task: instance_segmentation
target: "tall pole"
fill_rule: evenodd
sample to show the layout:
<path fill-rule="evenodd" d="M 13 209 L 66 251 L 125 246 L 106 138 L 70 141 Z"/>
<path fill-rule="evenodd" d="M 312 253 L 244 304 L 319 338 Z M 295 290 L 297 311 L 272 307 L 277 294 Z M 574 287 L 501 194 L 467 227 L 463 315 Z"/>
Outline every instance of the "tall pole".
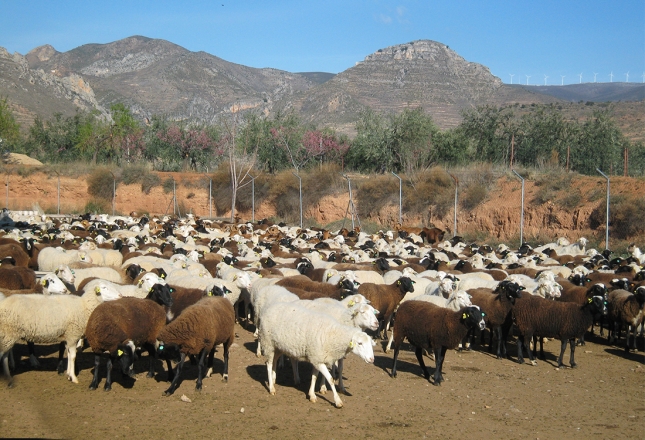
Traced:
<path fill-rule="evenodd" d="M 595 170 L 600 174 L 606 179 L 607 183 L 606 207 L 606 234 L 605 239 L 606 249 L 609 249 L 609 232 L 610 198 L 610 178 L 605 174 L 598 168 Z"/>
<path fill-rule="evenodd" d="M 57 214 L 60 215 L 60 176 L 59 172 L 55 171 L 57 175 Z"/>
<path fill-rule="evenodd" d="M 116 215 L 115 214 L 115 208 L 116 188 L 116 178 L 114 174 L 110 171 L 111 176 L 112 174 L 113 180 L 113 188 L 112 207 L 112 216 Z"/>
<path fill-rule="evenodd" d="M 458 196 L 458 179 L 452 174 L 450 174 L 455 183 L 455 187 L 454 206 L 454 222 L 453 237 L 457 235 L 457 218 Z"/>
<path fill-rule="evenodd" d="M 212 218 L 212 178 L 209 178 L 209 218 L 213 219 Z"/>
<path fill-rule="evenodd" d="M 6 181 L 6 202 L 5 207 L 8 211 L 9 192 L 9 174 L 7 174 Z"/>
<path fill-rule="evenodd" d="M 293 172 L 292 173 L 293 175 L 298 178 L 299 182 L 299 196 L 300 216 L 300 228 L 304 227 L 303 226 L 303 216 L 302 195 L 302 182 L 301 177 L 297 174 Z"/>
<path fill-rule="evenodd" d="M 393 172 L 391 172 L 393 175 L 399 179 L 399 222 L 402 226 L 402 179 L 398 175 Z"/>
<path fill-rule="evenodd" d="M 522 246 L 523 242 L 524 217 L 524 198 L 525 180 L 521 175 L 514 170 L 512 170 L 515 175 L 521 180 L 521 207 L 520 230 L 520 246 Z"/>
<path fill-rule="evenodd" d="M 249 174 L 250 178 L 251 178 L 252 188 L 252 223 L 256 222 L 255 221 L 255 214 L 254 216 L 255 210 L 255 184 L 254 186 L 255 177 Z"/>

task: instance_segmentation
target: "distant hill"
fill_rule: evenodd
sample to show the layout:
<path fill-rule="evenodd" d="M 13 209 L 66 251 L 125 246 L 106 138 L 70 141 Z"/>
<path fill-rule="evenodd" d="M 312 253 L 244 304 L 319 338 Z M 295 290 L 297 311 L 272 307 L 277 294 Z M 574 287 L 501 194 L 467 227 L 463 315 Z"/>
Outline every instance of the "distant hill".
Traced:
<path fill-rule="evenodd" d="M 106 44 L 86 44 L 66 52 L 59 52 L 50 45 L 39 46 L 25 55 L 9 54 L 0 47 L 0 96 L 6 96 L 25 130 L 37 115 L 47 120 L 56 112 L 71 116 L 77 109 L 96 109 L 104 115 L 113 103 L 123 102 L 142 120 L 153 115 L 164 115 L 170 119 L 209 124 L 248 111 L 269 116 L 279 111 L 295 111 L 306 122 L 321 127 L 330 127 L 352 136 L 360 112 L 367 107 L 385 114 L 395 114 L 407 107 L 421 106 L 441 128 L 456 127 L 461 121 L 461 112 L 465 109 L 484 104 L 503 106 L 517 104 L 521 108 L 534 104 L 555 103 L 573 118 L 588 110 L 587 101 L 644 99 L 641 84 L 588 84 L 557 87 L 506 85 L 483 65 L 467 61 L 444 44 L 426 39 L 380 49 L 352 67 L 338 74 L 319 72 L 293 73 L 269 68 L 257 69 L 229 62 L 205 52 L 192 52 L 168 41 L 134 36 Z M 621 124 L 632 139 L 643 139 L 642 121 L 645 117 L 643 106 L 632 103 L 616 103 L 617 113 L 628 120 Z"/>
<path fill-rule="evenodd" d="M 604 102 L 627 101 L 641 101 L 645 100 L 645 84 L 641 83 L 634 83 L 616 82 L 614 83 L 593 83 L 573 84 L 561 86 L 537 86 L 513 85 L 513 87 L 544 94 L 568 101 L 573 102 Z"/>

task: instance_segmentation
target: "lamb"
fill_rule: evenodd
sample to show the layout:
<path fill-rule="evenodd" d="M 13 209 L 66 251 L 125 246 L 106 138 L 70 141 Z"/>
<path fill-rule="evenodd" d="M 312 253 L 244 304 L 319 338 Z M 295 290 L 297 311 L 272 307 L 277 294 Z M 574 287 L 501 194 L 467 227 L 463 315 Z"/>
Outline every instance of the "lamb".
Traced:
<path fill-rule="evenodd" d="M 491 330 L 491 334 L 489 347 L 489 351 L 492 351 L 493 339 L 493 335 L 497 334 L 497 359 L 501 359 L 502 355 L 507 358 L 506 341 L 507 334 L 504 325 L 509 323 L 511 309 L 514 305 L 516 299 L 522 297 L 521 292 L 524 288 L 516 283 L 509 281 L 503 281 L 498 284 L 495 290 L 483 289 L 474 289 L 467 291 L 471 296 L 471 300 L 473 304 L 478 305 L 481 309 L 486 311 L 487 323 Z"/>
<path fill-rule="evenodd" d="M 434 385 L 439 386 L 444 379 L 442 375 L 442 367 L 447 349 L 455 349 L 471 328 L 485 329 L 485 324 L 484 320 L 485 314 L 478 306 L 471 306 L 458 311 L 449 310 L 424 301 L 409 301 L 402 304 L 399 308 L 393 330 L 394 353 L 392 370 L 391 374 L 394 379 L 397 375 L 396 366 L 401 344 L 405 337 L 414 346 L 417 359 L 423 371 L 424 377 L 429 381 L 430 375 L 424 363 L 422 353 L 423 349 L 433 349 L 436 365 L 434 376 Z"/>
<path fill-rule="evenodd" d="M 384 285 L 369 283 L 361 284 L 358 289 L 358 293 L 363 295 L 375 309 L 379 311 L 379 320 L 380 324 L 377 332 L 377 336 L 381 336 L 382 329 L 384 331 L 383 340 L 389 328 L 389 324 L 396 308 L 408 292 L 414 292 L 414 283 L 407 277 L 402 277 L 395 282 L 389 285 Z"/>
<path fill-rule="evenodd" d="M 205 377 L 210 377 L 215 349 L 218 344 L 223 344 L 224 360 L 223 381 L 228 381 L 228 370 L 229 350 L 235 339 L 235 315 L 233 306 L 229 300 L 222 297 L 207 297 L 186 308 L 179 317 L 161 330 L 157 337 L 159 344 L 158 350 L 166 359 L 168 363 L 168 378 L 172 381 L 170 387 L 164 392 L 164 396 L 172 395 L 177 388 L 186 355 L 199 355 L 198 370 L 198 376 L 196 386 L 197 391 L 202 390 L 202 380 L 204 371 L 206 354 L 209 353 L 208 363 L 209 367 Z M 174 372 L 170 367 L 169 360 L 179 352 L 179 362 Z"/>
<path fill-rule="evenodd" d="M 342 325 L 328 315 L 311 311 L 301 306 L 296 302 L 290 303 L 275 303 L 266 309 L 260 322 L 259 335 L 262 342 L 262 352 L 267 358 L 267 368 L 270 394 L 275 395 L 276 366 L 279 356 L 283 354 L 297 361 L 305 361 L 313 364 L 312 379 L 308 394 L 310 402 L 316 402 L 317 398 L 314 391 L 317 376 L 320 371 L 331 386 L 336 407 L 342 407 L 343 403 L 338 394 L 328 369 L 335 362 L 352 352 L 356 354 L 369 363 L 374 363 L 373 342 L 368 335 L 359 329 Z"/>
<path fill-rule="evenodd" d="M 608 294 L 609 324 L 609 343 L 612 344 L 620 337 L 620 328 L 623 323 L 628 324 L 625 349 L 628 353 L 630 349 L 635 349 L 636 332 L 639 325 L 643 322 L 643 318 L 645 311 L 645 287 L 640 286 L 633 294 L 625 290 L 617 289 Z M 629 337 L 630 329 L 633 336 L 631 346 L 629 342 Z"/>
<path fill-rule="evenodd" d="M 467 292 L 459 290 L 452 293 L 447 300 L 442 296 L 425 294 L 416 297 L 412 300 L 418 301 L 422 301 L 431 303 L 440 307 L 446 308 L 450 310 L 457 311 L 466 307 L 472 306 L 472 303 L 470 299 L 470 295 Z M 385 349 L 385 353 L 389 353 L 393 340 L 394 335 L 391 333 L 387 345 Z"/>
<path fill-rule="evenodd" d="M 156 358 L 156 336 L 166 324 L 166 320 L 172 301 L 170 289 L 167 285 L 155 284 L 146 299 L 127 297 L 112 301 L 104 302 L 96 307 L 88 319 L 85 336 L 95 355 L 93 379 L 88 389 L 95 390 L 98 386 L 101 355 L 107 354 L 107 374 L 104 391 L 111 390 L 112 380 L 111 375 L 112 365 L 120 355 L 123 373 L 131 376 L 136 347 L 146 348 L 149 353 L 150 365 L 147 377 L 153 377 Z"/>
<path fill-rule="evenodd" d="M 558 360 L 558 368 L 563 366 L 563 357 L 567 342 L 570 342 L 570 366 L 574 369 L 577 365 L 574 359 L 576 338 L 581 338 L 593 322 L 593 317 L 595 313 L 607 314 L 607 302 L 600 296 L 589 297 L 583 305 L 546 300 L 538 296 L 526 295 L 516 302 L 512 310 L 513 321 L 519 333 L 518 342 L 518 363 L 524 363 L 522 348 L 525 344 L 525 340 L 531 340 L 534 335 L 561 339 L 561 350 Z M 528 354 L 532 365 L 537 365 L 533 353 L 527 348 Z"/>
<path fill-rule="evenodd" d="M 68 358 L 67 377 L 74 383 L 78 383 L 75 371 L 76 348 L 85 331 L 87 321 L 92 311 L 102 302 L 119 298 L 119 293 L 103 285 L 98 285 L 94 290 L 88 291 L 81 297 L 70 295 L 13 295 L 0 302 L 0 358 L 3 363 L 4 371 L 10 387 L 14 384 L 8 368 L 7 354 L 14 344 L 20 340 L 41 344 L 54 344 L 62 341 L 66 341 Z"/>

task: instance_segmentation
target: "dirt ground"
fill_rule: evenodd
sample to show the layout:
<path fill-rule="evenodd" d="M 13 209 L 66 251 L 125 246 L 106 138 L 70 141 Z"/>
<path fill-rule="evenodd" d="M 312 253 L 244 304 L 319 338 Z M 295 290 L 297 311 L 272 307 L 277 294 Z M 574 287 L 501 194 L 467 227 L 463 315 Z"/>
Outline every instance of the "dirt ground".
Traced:
<path fill-rule="evenodd" d="M 516 364 L 514 342 L 510 343 L 511 360 L 497 360 L 485 351 L 462 353 L 448 351 L 444 365 L 445 383 L 436 388 L 423 378 L 413 352 L 405 343 L 399 357 L 397 379 L 390 378 L 392 354 L 384 354 L 380 344 L 375 347 L 375 364 L 371 365 L 350 354 L 345 365 L 344 377 L 350 396 L 342 396 L 344 408 L 336 409 L 330 394 L 320 395 L 317 404 L 307 400 L 310 366 L 302 362 L 300 367 L 303 383 L 294 387 L 290 365 L 278 371 L 276 396 L 271 396 L 266 388 L 267 372 L 263 360 L 255 356 L 253 333 L 237 325 L 238 338 L 231 351 L 228 383 L 221 383 L 222 353 L 216 353 L 215 375 L 205 380 L 202 393 L 195 392 L 196 366 L 187 365 L 183 373 L 183 380 L 173 397 L 161 397 L 168 385 L 165 372 L 159 362 L 156 378 L 146 379 L 147 358 L 136 363 L 137 381 L 123 379 L 117 372 L 111 392 L 104 392 L 104 364 L 101 368 L 102 381 L 97 391 L 88 390 L 92 375 L 93 357 L 88 350 L 78 356 L 79 384 L 73 384 L 55 373 L 57 347 L 37 347 L 44 357 L 41 371 L 31 370 L 26 363 L 26 347 L 16 346 L 23 359 L 15 375 L 15 388 L 0 387 L 1 437 L 72 438 L 216 438 L 450 438 L 528 438 L 645 439 L 645 357 L 643 353 L 643 339 L 638 340 L 640 351 L 627 354 L 621 349 L 607 345 L 606 339 L 590 336 L 586 345 L 576 350 L 577 369 L 555 368 L 559 341 L 548 342 L 545 348 L 548 358 L 534 366 Z M 432 373 L 435 362 L 425 359 Z M 191 402 L 181 401 L 184 394 Z"/>

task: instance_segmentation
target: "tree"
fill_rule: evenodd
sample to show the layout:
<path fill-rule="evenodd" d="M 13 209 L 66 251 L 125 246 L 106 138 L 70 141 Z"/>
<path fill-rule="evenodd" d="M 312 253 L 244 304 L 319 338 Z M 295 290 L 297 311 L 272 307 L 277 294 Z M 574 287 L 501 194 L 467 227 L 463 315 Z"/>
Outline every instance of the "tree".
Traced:
<path fill-rule="evenodd" d="M 628 144 L 612 117 L 610 109 L 594 110 L 592 117 L 582 124 L 578 145 L 572 151 L 572 168 L 580 173 L 589 174 L 596 174 L 596 167 L 607 173 L 616 170 L 621 169 L 623 148 Z"/>
<path fill-rule="evenodd" d="M 348 166 L 355 170 L 364 172 L 379 171 L 383 172 L 391 166 L 390 159 L 387 153 L 387 128 L 384 118 L 372 110 L 368 108 L 361 113 L 355 126 L 357 134 L 351 144 L 346 156 Z"/>
<path fill-rule="evenodd" d="M 0 149 L 5 150 L 14 151 L 17 146 L 21 141 L 20 126 L 15 120 L 13 113 L 10 108 L 6 97 L 4 98 L 0 98 Z"/>
<path fill-rule="evenodd" d="M 424 113 L 421 106 L 413 109 L 407 108 L 400 114 L 390 118 L 389 132 L 387 145 L 389 152 L 391 166 L 390 171 L 403 171 L 407 173 L 413 173 L 429 166 L 438 159 L 433 146 L 433 137 L 439 130 L 432 120 L 431 116 Z"/>
<path fill-rule="evenodd" d="M 462 112 L 463 122 L 459 125 L 464 134 L 473 142 L 474 148 L 472 159 L 497 163 L 507 163 L 509 158 L 512 129 L 512 122 L 513 114 L 511 110 L 507 108 L 501 108 L 491 105 L 486 105 L 473 108 L 467 109 Z"/>

